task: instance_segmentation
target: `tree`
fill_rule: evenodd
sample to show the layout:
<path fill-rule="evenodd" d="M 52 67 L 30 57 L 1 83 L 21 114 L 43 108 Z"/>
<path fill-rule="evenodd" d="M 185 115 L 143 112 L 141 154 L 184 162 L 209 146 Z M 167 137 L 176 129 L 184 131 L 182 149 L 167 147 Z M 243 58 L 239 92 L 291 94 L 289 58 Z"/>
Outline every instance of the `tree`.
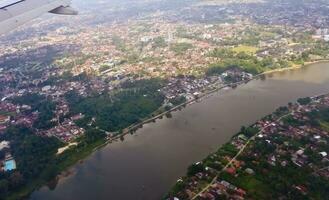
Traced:
<path fill-rule="evenodd" d="M 122 90 L 114 95 L 104 94 L 95 94 L 89 97 L 85 98 L 80 97 L 76 98 L 73 92 L 67 94 L 66 97 L 70 105 L 72 114 L 84 113 L 86 119 L 90 119 L 95 118 L 95 125 L 104 130 L 110 131 L 114 132 L 127 127 L 132 124 L 137 123 L 142 119 L 150 116 L 163 105 L 164 96 L 157 90 L 162 87 L 163 81 L 156 79 L 151 79 L 149 80 L 144 80 L 132 82 L 128 81 L 122 84 Z"/>
<path fill-rule="evenodd" d="M 188 169 L 188 173 L 187 171 L 188 176 L 192 176 L 198 173 L 203 171 L 204 170 L 204 166 L 200 163 L 195 164 L 191 165 Z"/>
<path fill-rule="evenodd" d="M 302 60 L 307 61 L 309 58 L 309 53 L 307 52 L 303 52 L 301 56 Z"/>
<path fill-rule="evenodd" d="M 152 48 L 162 48 L 167 46 L 167 44 L 164 38 L 162 37 L 158 37 L 154 39 L 153 42 Z"/>
<path fill-rule="evenodd" d="M 168 118 L 172 118 L 172 114 L 169 112 L 164 115 Z"/>
<path fill-rule="evenodd" d="M 306 105 L 310 103 L 311 102 L 311 98 L 310 97 L 306 97 L 304 98 L 300 98 L 297 100 L 299 104 L 304 105 Z"/>
<path fill-rule="evenodd" d="M 17 172 L 12 173 L 9 178 L 10 189 L 11 188 L 16 188 L 20 186 L 24 183 L 24 179 L 20 172 L 19 171 L 15 171 Z"/>
<path fill-rule="evenodd" d="M 5 197 L 5 195 L 6 195 L 8 191 L 9 185 L 8 181 L 6 179 L 2 179 L 1 181 L 0 179 L 0 197 Z"/>
<path fill-rule="evenodd" d="M 56 104 L 53 102 L 49 100 L 46 100 L 41 103 L 40 104 L 38 108 L 39 114 L 38 118 L 33 125 L 35 128 L 40 129 L 48 129 L 54 126 L 55 124 L 54 122 L 50 122 L 52 121 L 50 120 L 54 118 L 54 111 L 56 108 Z"/>
<path fill-rule="evenodd" d="M 170 100 L 170 104 L 171 103 L 176 106 L 181 104 L 185 103 L 187 99 L 185 98 L 187 97 L 181 96 L 177 96 L 179 97 L 175 97 L 175 98 Z"/>
<path fill-rule="evenodd" d="M 245 128 L 244 125 L 241 129 L 241 133 L 250 138 L 251 137 L 255 135 L 255 134 L 259 132 L 259 129 L 257 128 L 251 127 Z"/>
<path fill-rule="evenodd" d="M 56 155 L 57 150 L 62 143 L 56 138 L 52 137 L 41 137 L 34 134 L 29 128 L 16 126 L 18 127 L 9 127 L 4 134 L 1 139 L 9 140 L 11 144 L 12 153 L 17 163 L 17 168 L 18 168 L 26 181 L 30 180 L 35 178 L 39 176 L 42 172 L 44 170 L 51 165 L 52 165 Z"/>

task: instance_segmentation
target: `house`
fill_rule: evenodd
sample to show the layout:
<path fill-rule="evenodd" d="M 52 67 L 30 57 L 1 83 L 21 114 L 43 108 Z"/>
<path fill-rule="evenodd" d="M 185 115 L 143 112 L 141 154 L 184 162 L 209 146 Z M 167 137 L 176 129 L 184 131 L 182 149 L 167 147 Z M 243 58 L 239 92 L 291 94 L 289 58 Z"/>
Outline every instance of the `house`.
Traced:
<path fill-rule="evenodd" d="M 247 141 L 248 139 L 244 134 L 240 134 L 239 136 L 238 134 L 238 139 L 242 140 L 243 141 Z"/>
<path fill-rule="evenodd" d="M 9 144 L 10 145 L 11 144 L 7 141 L 3 141 L 1 142 L 0 143 L 0 151 L 6 148 L 10 148 Z"/>
<path fill-rule="evenodd" d="M 227 168 L 226 171 L 228 173 L 232 175 L 235 175 L 236 173 L 236 169 L 233 167 L 229 167 L 231 168 Z"/>
<path fill-rule="evenodd" d="M 246 195 L 246 191 L 245 191 L 240 188 L 239 187 L 236 191 L 239 195 L 243 196 Z"/>
<path fill-rule="evenodd" d="M 255 174 L 254 170 L 250 168 L 246 168 L 245 171 L 246 173 L 250 175 L 254 175 Z"/>
<path fill-rule="evenodd" d="M 306 187 L 302 185 L 297 185 L 299 186 L 295 186 L 295 190 L 296 189 L 302 193 L 304 195 L 308 194 L 307 193 L 307 188 Z"/>

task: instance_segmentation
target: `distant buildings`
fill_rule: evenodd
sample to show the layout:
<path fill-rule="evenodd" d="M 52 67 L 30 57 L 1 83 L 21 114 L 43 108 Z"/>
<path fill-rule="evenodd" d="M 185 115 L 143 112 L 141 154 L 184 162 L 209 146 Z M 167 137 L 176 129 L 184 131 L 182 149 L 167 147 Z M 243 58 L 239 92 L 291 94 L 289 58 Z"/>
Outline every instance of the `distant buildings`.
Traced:
<path fill-rule="evenodd" d="M 313 34 L 312 38 L 318 40 L 323 40 L 327 42 L 329 42 L 329 29 L 327 28 L 323 29 L 318 29 L 316 30 L 314 36 Z"/>

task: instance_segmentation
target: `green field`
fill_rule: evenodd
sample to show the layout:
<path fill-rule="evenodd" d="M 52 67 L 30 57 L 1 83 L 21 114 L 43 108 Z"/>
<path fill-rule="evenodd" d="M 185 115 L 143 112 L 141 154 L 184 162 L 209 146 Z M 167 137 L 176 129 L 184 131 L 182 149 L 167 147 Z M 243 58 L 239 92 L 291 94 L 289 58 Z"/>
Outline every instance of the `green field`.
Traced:
<path fill-rule="evenodd" d="M 248 54 L 251 55 L 255 54 L 259 49 L 259 48 L 252 46 L 245 45 L 241 45 L 239 46 L 232 49 L 232 50 L 237 53 L 241 53 L 243 52 Z"/>
<path fill-rule="evenodd" d="M 329 122 L 327 122 L 322 120 L 319 122 L 322 129 L 328 132 L 329 132 Z"/>
<path fill-rule="evenodd" d="M 11 112 L 1 111 L 0 109 L 0 115 L 9 116 L 15 116 L 16 114 L 16 112 Z"/>

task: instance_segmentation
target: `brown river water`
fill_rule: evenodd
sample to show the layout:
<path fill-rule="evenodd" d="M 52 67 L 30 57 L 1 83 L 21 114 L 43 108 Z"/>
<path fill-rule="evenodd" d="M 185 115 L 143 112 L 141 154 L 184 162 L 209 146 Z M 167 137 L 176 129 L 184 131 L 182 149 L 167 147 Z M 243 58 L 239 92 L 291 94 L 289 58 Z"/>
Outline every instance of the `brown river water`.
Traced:
<path fill-rule="evenodd" d="M 233 135 L 243 126 L 249 125 L 278 108 L 300 97 L 311 96 L 329 92 L 329 63 L 322 63 L 295 70 L 274 73 L 240 86 L 235 89 L 222 90 L 199 102 L 188 106 L 184 110 L 173 113 L 173 117 L 169 119 L 165 118 L 158 120 L 154 123 L 147 124 L 133 135 L 126 136 L 124 141 L 120 141 L 110 144 L 93 154 L 82 163 L 78 164 L 72 168 L 72 174 L 60 180 L 55 189 L 51 190 L 45 186 L 31 195 L 31 200 L 153 200 L 161 199 L 179 177 L 184 175 L 188 166 L 193 163 L 201 160 L 214 151 L 222 144 L 228 142 Z"/>

